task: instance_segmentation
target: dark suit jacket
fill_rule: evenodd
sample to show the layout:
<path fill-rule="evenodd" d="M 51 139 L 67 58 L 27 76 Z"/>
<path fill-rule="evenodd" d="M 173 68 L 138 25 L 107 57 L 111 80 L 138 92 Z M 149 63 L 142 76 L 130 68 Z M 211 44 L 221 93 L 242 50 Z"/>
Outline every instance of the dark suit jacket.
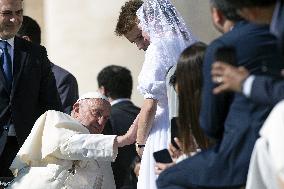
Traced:
<path fill-rule="evenodd" d="M 45 48 L 41 46 L 33 44 L 21 38 L 15 37 L 14 44 L 13 80 L 13 84 L 10 95 L 6 88 L 4 77 L 2 72 L 0 72 L 0 135 L 3 131 L 2 127 L 7 124 L 10 118 L 11 118 L 16 130 L 17 140 L 20 146 L 21 146 L 29 134 L 37 118 L 47 110 L 52 109 L 62 111 L 61 104 L 58 93 L 56 88 L 54 76 L 50 68 L 50 61 L 48 60 Z"/>
<path fill-rule="evenodd" d="M 226 93 L 221 95 L 213 95 L 212 91 L 215 86 L 211 79 L 211 67 L 214 60 L 215 51 L 219 48 L 225 46 L 234 46 L 236 50 L 237 61 L 239 66 L 244 66 L 252 72 L 256 74 L 265 74 L 279 70 L 284 66 L 281 61 L 280 55 L 277 50 L 276 40 L 274 36 L 270 35 L 268 27 L 258 26 L 242 21 L 235 25 L 233 29 L 211 43 L 207 49 L 203 69 L 204 78 L 200 122 L 202 128 L 207 135 L 217 141 L 216 145 L 186 160 L 167 170 L 160 175 L 157 183 L 160 188 L 165 188 L 166 185 L 178 185 L 183 188 L 187 188 L 195 186 L 201 187 L 229 187 L 245 185 L 249 163 L 254 144 L 258 136 L 258 132 L 263 123 L 272 108 L 270 107 L 258 105 L 253 103 L 243 95 L 239 94 Z M 264 73 L 262 69 L 265 65 L 268 71 Z M 176 174 L 174 178 L 173 174 Z"/>
<path fill-rule="evenodd" d="M 274 105 L 280 101 L 284 99 L 284 81 L 283 77 L 281 78 L 273 77 L 257 76 L 254 81 L 253 84 L 251 92 L 251 99 L 257 103 L 270 105 Z M 271 32 L 276 35 L 283 57 L 284 55 L 284 5 L 284 1 L 282 0 L 278 0 L 274 13 L 271 25 Z"/>
<path fill-rule="evenodd" d="M 111 108 L 111 114 L 110 118 L 105 127 L 103 134 L 120 135 L 124 135 L 132 124 L 136 117 L 139 113 L 140 109 L 133 104 L 132 102 L 128 101 L 124 101 L 113 105 Z M 112 165 L 116 186 L 116 188 L 120 188 L 120 187 L 124 186 L 125 183 L 128 183 L 127 179 L 129 179 L 130 172 L 129 168 L 136 155 L 136 151 L 135 146 L 134 144 L 127 146 L 118 149 L 118 153 L 117 157 L 115 161 Z"/>
<path fill-rule="evenodd" d="M 76 78 L 69 72 L 66 70 L 52 63 L 51 64 L 51 68 L 53 73 L 55 77 L 57 89 L 61 100 L 62 106 L 64 113 L 70 114 L 74 103 L 76 102 L 79 97 L 78 90 L 78 86 Z"/>

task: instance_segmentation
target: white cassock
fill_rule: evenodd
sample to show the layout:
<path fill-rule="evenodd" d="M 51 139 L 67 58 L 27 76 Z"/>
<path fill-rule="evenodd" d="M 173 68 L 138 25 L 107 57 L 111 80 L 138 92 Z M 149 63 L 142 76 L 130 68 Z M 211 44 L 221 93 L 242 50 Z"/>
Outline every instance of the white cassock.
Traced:
<path fill-rule="evenodd" d="M 279 180 L 283 180 L 281 181 L 284 182 L 284 101 L 279 102 L 271 112 L 260 131 L 260 138 L 256 142 L 251 159 L 246 187 L 246 189 L 280 189 Z"/>
<path fill-rule="evenodd" d="M 90 134 L 87 129 L 69 115 L 56 111 L 46 111 L 36 122 L 30 134 L 21 148 L 13 162 L 10 168 L 16 177 L 13 182 L 8 188 L 15 189 L 115 189 L 115 185 L 110 162 L 115 160 L 117 153 L 117 147 L 114 146 L 115 135 Z"/>

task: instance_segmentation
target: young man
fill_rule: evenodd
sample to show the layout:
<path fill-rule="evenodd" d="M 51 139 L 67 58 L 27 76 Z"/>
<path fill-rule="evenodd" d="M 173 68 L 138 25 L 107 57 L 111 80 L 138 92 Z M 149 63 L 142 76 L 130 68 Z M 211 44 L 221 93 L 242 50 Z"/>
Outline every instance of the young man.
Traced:
<path fill-rule="evenodd" d="M 142 6 L 143 2 L 144 1 L 138 0 L 131 0 L 127 2 L 126 2 L 124 6 L 121 7 L 121 11 L 118 19 L 116 27 L 115 32 L 117 36 L 124 36 L 132 43 L 136 44 L 136 45 L 139 50 L 144 50 L 145 52 L 150 44 L 150 41 L 146 39 L 142 36 L 142 32 L 140 28 L 138 26 L 138 20 L 136 14 L 137 10 Z"/>

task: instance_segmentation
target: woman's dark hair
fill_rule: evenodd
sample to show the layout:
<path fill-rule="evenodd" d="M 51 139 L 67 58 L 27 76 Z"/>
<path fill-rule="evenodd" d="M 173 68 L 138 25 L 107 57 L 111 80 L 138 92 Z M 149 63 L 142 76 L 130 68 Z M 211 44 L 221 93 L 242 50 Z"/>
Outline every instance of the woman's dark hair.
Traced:
<path fill-rule="evenodd" d="M 202 68 L 204 56 L 206 49 L 207 45 L 202 42 L 197 42 L 184 50 L 179 58 L 176 70 L 176 83 L 178 87 L 179 107 L 179 115 L 177 123 L 178 123 L 179 137 L 182 143 L 182 148 L 186 154 L 192 151 L 192 146 L 194 146 L 194 140 L 195 140 L 199 148 L 204 149 L 208 148 L 208 141 L 204 134 L 199 125 L 199 117 L 201 102 L 202 78 Z"/>

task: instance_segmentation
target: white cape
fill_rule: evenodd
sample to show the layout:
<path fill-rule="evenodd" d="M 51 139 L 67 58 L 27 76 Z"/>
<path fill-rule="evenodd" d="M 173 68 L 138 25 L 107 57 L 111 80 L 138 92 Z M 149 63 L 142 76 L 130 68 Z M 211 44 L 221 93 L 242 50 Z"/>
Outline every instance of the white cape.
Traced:
<path fill-rule="evenodd" d="M 78 122 L 68 115 L 57 111 L 46 111 L 36 122 L 30 134 L 21 148 L 13 162 L 10 168 L 16 177 L 10 188 L 21 189 L 57 189 L 61 188 L 80 189 L 90 189 L 97 188 L 110 189 L 115 188 L 113 176 L 110 163 L 116 158 L 117 153 L 117 149 L 113 144 L 116 136 L 112 135 L 107 136 L 99 134 L 89 134 L 88 130 Z M 71 168 L 74 164 L 74 169 Z"/>

